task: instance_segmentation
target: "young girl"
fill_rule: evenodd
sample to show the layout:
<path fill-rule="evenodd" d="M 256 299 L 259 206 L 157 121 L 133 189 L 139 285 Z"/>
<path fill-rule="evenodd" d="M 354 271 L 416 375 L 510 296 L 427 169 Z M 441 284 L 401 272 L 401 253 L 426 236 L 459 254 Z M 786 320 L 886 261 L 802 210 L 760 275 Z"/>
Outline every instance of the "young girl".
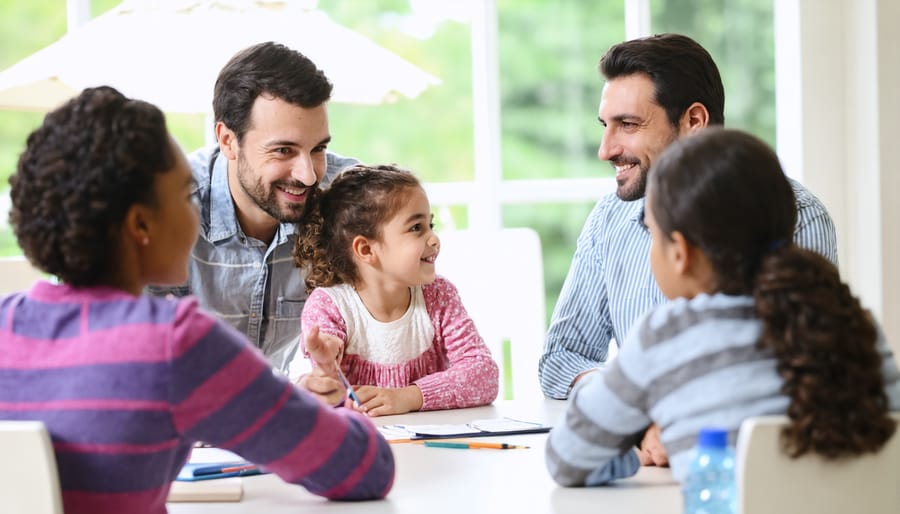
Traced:
<path fill-rule="evenodd" d="M 10 220 L 20 245 L 31 263 L 62 281 L 58 286 L 41 280 L 29 291 L 0 298 L 0 420 L 42 420 L 53 439 L 65 513 L 164 513 L 168 488 L 198 440 L 229 449 L 316 494 L 339 499 L 382 498 L 391 487 L 394 473 L 392 451 L 367 418 L 350 409 L 335 409 L 273 373 L 266 359 L 239 333 L 199 309 L 194 299 L 170 300 L 142 295 L 146 284 L 180 284 L 186 279 L 188 258 L 198 231 L 198 212 L 191 199 L 192 178 L 186 159 L 167 132 L 163 113 L 148 103 L 128 99 L 110 87 L 88 89 L 49 115 L 29 137 L 12 179 Z M 314 356 L 326 367 L 331 363 L 314 348 Z"/>
<path fill-rule="evenodd" d="M 450 282 L 434 273 L 439 250 L 439 239 L 434 232 L 428 199 L 418 180 L 410 172 L 391 166 L 357 166 L 341 174 L 319 198 L 310 199 L 298 232 L 295 254 L 296 264 L 307 270 L 307 287 L 313 289 L 301 314 L 305 340 L 320 338 L 337 352 L 341 367 L 359 398 L 361 410 L 373 416 L 421 410 L 458 408 L 488 404 L 495 399 L 498 389 L 498 368 Z"/>
<path fill-rule="evenodd" d="M 757 138 L 738 131 L 711 128 L 673 144 L 654 165 L 649 177 L 644 218 L 652 239 L 650 263 L 658 285 L 671 302 L 654 308 L 635 324 L 612 365 L 575 387 L 564 424 L 559 423 L 549 437 L 546 460 L 551 476 L 562 485 L 595 485 L 635 474 L 640 464 L 633 446 L 652 422 L 661 428 L 661 440 L 669 457 L 674 478 L 682 480 L 699 431 L 706 426 L 726 427 L 733 439 L 743 420 L 756 415 L 787 414 L 791 423 L 782 436 L 785 449 L 792 457 L 811 452 L 833 459 L 878 451 L 896 429 L 887 411 L 900 408 L 900 373 L 876 323 L 840 279 L 837 269 L 826 259 L 791 243 L 796 220 L 795 198 L 774 153 Z"/>

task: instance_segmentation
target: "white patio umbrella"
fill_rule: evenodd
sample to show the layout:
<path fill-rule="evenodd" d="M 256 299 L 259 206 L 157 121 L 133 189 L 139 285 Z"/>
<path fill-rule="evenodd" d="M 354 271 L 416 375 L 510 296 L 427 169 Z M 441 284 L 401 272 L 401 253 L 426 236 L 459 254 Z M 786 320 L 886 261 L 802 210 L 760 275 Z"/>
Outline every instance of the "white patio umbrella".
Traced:
<path fill-rule="evenodd" d="M 59 40 L 0 73 L 0 109 L 48 111 L 87 87 L 109 84 L 128 96 L 152 102 L 169 112 L 210 113 L 214 82 L 222 66 L 239 50 L 263 41 L 275 41 L 302 52 L 322 69 L 334 85 L 332 102 L 372 104 L 395 100 L 401 96 L 413 98 L 440 80 L 359 34 L 334 22 L 324 13 L 315 9 L 315 2 L 302 1 L 202 0 L 130 0 L 73 30 Z"/>

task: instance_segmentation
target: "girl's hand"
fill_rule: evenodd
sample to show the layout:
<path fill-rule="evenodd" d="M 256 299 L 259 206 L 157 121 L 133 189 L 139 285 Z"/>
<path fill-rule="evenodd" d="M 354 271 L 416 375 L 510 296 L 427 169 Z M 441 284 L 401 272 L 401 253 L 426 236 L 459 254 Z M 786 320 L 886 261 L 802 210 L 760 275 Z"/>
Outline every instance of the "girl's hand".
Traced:
<path fill-rule="evenodd" d="M 305 335 L 305 343 L 306 353 L 313 362 L 314 367 L 322 368 L 330 375 L 337 379 L 337 366 L 343 354 L 343 342 L 338 337 L 328 334 L 321 333 L 317 325 L 313 325 Z"/>
<path fill-rule="evenodd" d="M 406 413 L 419 410 L 422 406 L 423 400 L 421 392 L 416 384 L 401 388 L 383 388 L 372 386 L 364 385 L 354 388 L 361 404 L 361 410 L 370 416 L 375 416 Z"/>
<path fill-rule="evenodd" d="M 338 378 L 338 359 L 342 357 L 343 343 L 340 339 L 332 335 L 320 333 L 318 326 L 312 326 L 305 336 L 305 344 L 307 353 L 314 364 L 311 372 L 300 377 L 297 381 L 298 386 L 316 395 L 328 405 L 336 405 L 342 402 L 347 395 L 346 390 Z"/>

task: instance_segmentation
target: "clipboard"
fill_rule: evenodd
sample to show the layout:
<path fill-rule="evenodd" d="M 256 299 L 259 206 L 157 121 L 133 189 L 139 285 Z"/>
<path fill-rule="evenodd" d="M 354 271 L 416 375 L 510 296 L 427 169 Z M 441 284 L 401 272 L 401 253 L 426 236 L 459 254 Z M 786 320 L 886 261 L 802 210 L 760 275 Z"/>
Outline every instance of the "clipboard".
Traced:
<path fill-rule="evenodd" d="M 468 437 L 486 437 L 490 436 L 528 434 L 549 432 L 553 426 L 535 422 L 519 420 L 507 417 L 476 420 L 463 424 L 409 425 L 386 425 L 378 427 L 379 432 L 390 442 L 397 442 L 408 440 L 441 439 Z"/>

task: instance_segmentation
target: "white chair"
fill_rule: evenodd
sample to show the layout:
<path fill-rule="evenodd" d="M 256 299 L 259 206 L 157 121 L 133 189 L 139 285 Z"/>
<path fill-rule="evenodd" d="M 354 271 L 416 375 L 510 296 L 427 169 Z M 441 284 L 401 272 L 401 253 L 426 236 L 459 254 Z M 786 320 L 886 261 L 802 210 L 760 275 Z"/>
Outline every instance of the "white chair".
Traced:
<path fill-rule="evenodd" d="M 530 228 L 507 228 L 499 231 L 471 230 L 440 231 L 441 249 L 436 265 L 437 273 L 451 281 L 458 289 L 464 305 L 491 351 L 501 370 L 501 387 L 499 398 L 542 398 L 537 375 L 537 364 L 543 348 L 545 333 L 545 295 L 541 246 L 538 234 Z M 504 353 L 508 341 L 509 355 Z"/>
<path fill-rule="evenodd" d="M 32 266 L 28 260 L 23 256 L 13 256 L 9 257 L 0 257 L 0 294 L 6 294 L 29 289 L 33 284 L 37 280 L 48 277 L 48 275 Z"/>
<path fill-rule="evenodd" d="M 856 458 L 833 462 L 827 461 L 816 455 L 805 455 L 797 459 L 792 459 L 782 452 L 780 442 L 781 429 L 789 422 L 785 416 L 763 416 L 746 419 L 741 426 L 736 449 L 737 466 L 738 512 L 742 514 L 804 513 L 827 514 L 863 513 L 868 514 L 900 514 L 900 428 L 878 454 L 869 454 Z M 894 413 L 893 417 L 900 422 L 900 413 Z"/>
<path fill-rule="evenodd" d="M 0 512 L 7 514 L 59 514 L 63 513 L 60 489 L 55 457 L 50 437 L 43 423 L 38 421 L 0 421 L 0 453 L 3 459 L 3 464 L 0 468 Z"/>

